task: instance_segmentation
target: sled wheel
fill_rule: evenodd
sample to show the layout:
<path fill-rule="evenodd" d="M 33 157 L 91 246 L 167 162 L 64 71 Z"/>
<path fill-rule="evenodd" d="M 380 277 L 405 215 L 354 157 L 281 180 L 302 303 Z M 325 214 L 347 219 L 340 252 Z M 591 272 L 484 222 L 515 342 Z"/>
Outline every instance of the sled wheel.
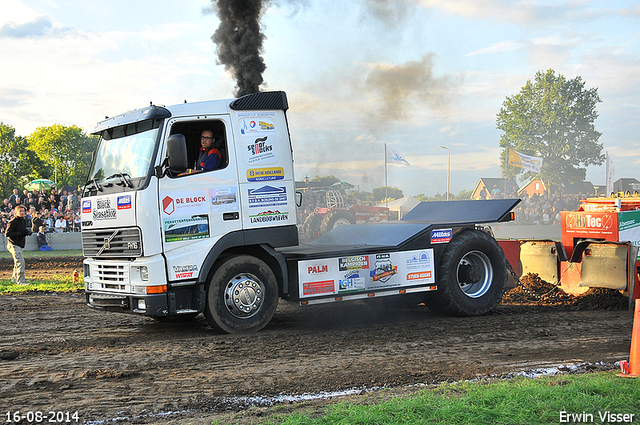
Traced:
<path fill-rule="evenodd" d="M 355 224 L 355 216 L 348 211 L 342 210 L 335 210 L 325 216 L 319 226 L 320 234 L 324 234 L 333 229 L 342 225 L 346 225 Z"/>
<path fill-rule="evenodd" d="M 255 332 L 266 326 L 273 316 L 277 307 L 278 299 L 278 290 L 275 276 L 271 269 L 261 260 L 247 255 L 238 255 L 225 260 L 216 270 L 208 284 L 205 315 L 210 325 L 216 330 L 228 333 L 248 333 Z"/>
<path fill-rule="evenodd" d="M 442 313 L 460 316 L 473 316 L 485 314 L 494 308 L 501 299 L 505 289 L 507 275 L 506 262 L 503 251 L 495 240 L 485 232 L 474 230 L 464 230 L 453 238 L 443 253 L 438 267 L 437 282 L 438 288 L 436 292 L 429 295 L 425 301 L 432 310 Z"/>

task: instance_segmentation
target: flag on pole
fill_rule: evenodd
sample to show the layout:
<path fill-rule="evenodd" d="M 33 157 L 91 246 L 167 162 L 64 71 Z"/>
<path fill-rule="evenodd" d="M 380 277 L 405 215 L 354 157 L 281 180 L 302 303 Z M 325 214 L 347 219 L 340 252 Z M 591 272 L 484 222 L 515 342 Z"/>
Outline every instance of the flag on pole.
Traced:
<path fill-rule="evenodd" d="M 386 162 L 392 164 L 396 164 L 410 166 L 409 162 L 398 152 L 391 148 L 387 145 L 385 144 L 387 152 L 386 153 Z"/>
<path fill-rule="evenodd" d="M 606 152 L 606 195 L 609 196 L 612 192 L 613 194 L 613 177 L 615 173 L 615 169 L 613 163 L 613 162 L 608 154 L 608 152 Z"/>
<path fill-rule="evenodd" d="M 542 157 L 536 157 L 522 154 L 509 147 L 508 161 L 508 165 L 510 165 L 524 169 L 531 172 L 540 173 L 542 165 L 543 159 Z"/>

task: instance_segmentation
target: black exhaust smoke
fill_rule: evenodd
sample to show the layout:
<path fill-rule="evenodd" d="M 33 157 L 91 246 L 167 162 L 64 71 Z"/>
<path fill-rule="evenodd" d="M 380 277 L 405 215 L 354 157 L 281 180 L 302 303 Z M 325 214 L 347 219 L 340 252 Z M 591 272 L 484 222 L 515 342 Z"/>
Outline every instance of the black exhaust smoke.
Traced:
<path fill-rule="evenodd" d="M 266 68 L 265 62 L 261 56 L 265 37 L 260 28 L 260 19 L 270 0 L 212 0 L 212 9 L 218 16 L 220 20 L 220 25 L 211 38 L 217 46 L 216 52 L 219 63 L 224 64 L 226 70 L 232 74 L 236 82 L 236 89 L 235 96 L 240 97 L 244 95 L 259 92 L 264 81 L 262 75 Z"/>

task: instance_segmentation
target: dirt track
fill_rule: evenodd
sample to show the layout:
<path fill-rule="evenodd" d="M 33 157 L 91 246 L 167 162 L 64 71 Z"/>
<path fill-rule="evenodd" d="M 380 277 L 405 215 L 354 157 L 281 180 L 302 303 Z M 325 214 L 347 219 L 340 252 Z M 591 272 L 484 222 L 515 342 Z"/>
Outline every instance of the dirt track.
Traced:
<path fill-rule="evenodd" d="M 421 305 L 411 309 L 381 311 L 362 302 L 339 306 L 302 307 L 281 301 L 274 320 L 260 333 L 245 336 L 219 335 L 211 329 L 202 316 L 189 323 L 161 323 L 146 318 L 94 311 L 85 306 L 83 294 L 25 294 L 0 296 L 0 395 L 3 411 L 78 411 L 81 421 L 104 421 L 116 418 L 135 423 L 203 423 L 219 418 L 221 422 L 256 423 L 272 412 L 268 408 L 243 409 L 246 400 L 230 399 L 235 396 L 257 396 L 290 395 L 357 388 L 392 387 L 457 380 L 571 363 L 614 362 L 628 357 L 631 337 L 632 311 L 576 310 L 566 306 L 500 305 L 494 314 L 475 318 L 454 318 L 437 316 Z M 183 412 L 159 416 L 168 412 Z"/>

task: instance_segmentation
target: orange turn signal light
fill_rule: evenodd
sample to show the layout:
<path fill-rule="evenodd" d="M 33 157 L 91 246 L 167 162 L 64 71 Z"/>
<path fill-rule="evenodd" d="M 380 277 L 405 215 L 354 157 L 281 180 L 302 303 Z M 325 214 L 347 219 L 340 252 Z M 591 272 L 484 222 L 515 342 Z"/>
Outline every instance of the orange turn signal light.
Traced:
<path fill-rule="evenodd" d="M 146 293 L 149 294 L 157 294 L 166 293 L 167 291 L 167 285 L 157 285 L 155 286 L 147 286 L 146 289 Z"/>

